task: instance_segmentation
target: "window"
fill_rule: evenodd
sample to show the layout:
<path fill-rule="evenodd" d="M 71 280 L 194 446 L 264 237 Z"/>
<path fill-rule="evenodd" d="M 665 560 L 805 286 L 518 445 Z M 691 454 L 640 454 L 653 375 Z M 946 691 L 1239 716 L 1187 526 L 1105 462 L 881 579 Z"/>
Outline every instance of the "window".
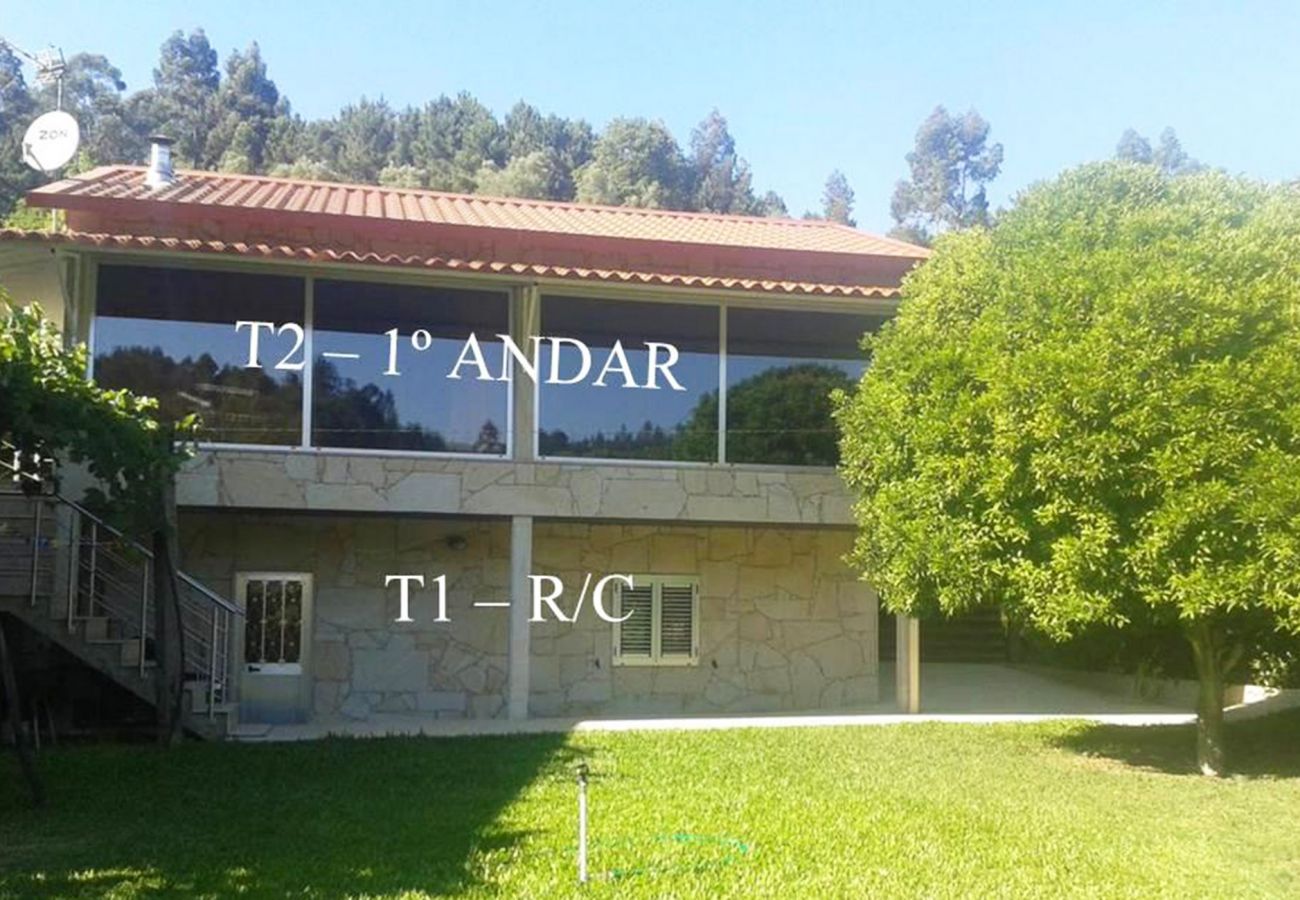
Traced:
<path fill-rule="evenodd" d="M 698 580 L 677 576 L 639 576 L 633 576 L 633 587 L 619 584 L 616 599 L 615 618 L 629 617 L 614 626 L 614 665 L 692 665 L 698 663 L 699 595 Z"/>
<path fill-rule="evenodd" d="M 275 363 L 293 354 L 297 338 L 291 334 L 260 334 L 261 368 L 248 368 L 249 333 L 235 330 L 237 320 L 303 323 L 304 281 L 294 277 L 103 264 L 99 269 L 93 340 L 95 379 L 104 387 L 123 388 L 157 398 L 164 416 L 177 419 L 194 412 L 203 419 L 205 441 L 248 444 L 297 445 L 301 442 L 302 372 L 275 368 Z"/>
<path fill-rule="evenodd" d="M 850 389 L 864 373 L 868 360 L 859 345 L 863 335 L 880 327 L 885 317 L 840 313 L 803 312 L 730 307 L 727 312 L 726 461 L 794 466 L 811 465 L 832 466 L 838 462 L 838 433 L 832 417 L 831 392 L 837 388 Z"/>
<path fill-rule="evenodd" d="M 494 336 L 510 330 L 507 294 L 360 282 L 317 280 L 314 286 L 312 443 L 319 447 L 461 452 L 503 455 L 506 451 L 509 384 L 503 381 L 480 381 L 471 374 L 454 380 L 448 378 L 471 332 L 476 335 L 491 372 L 499 373 L 503 344 Z"/>
<path fill-rule="evenodd" d="M 543 343 L 539 367 L 538 446 L 542 456 L 709 461 L 717 460 L 719 308 L 712 306 L 544 297 L 541 312 L 541 335 L 581 339 L 590 349 L 592 359 L 590 375 L 574 385 L 544 383 L 551 365 L 549 344 Z M 659 389 L 625 387 L 623 375 L 611 375 L 603 388 L 594 384 L 615 341 L 620 341 L 637 382 L 645 383 L 649 352 L 646 342 L 674 344 L 681 355 L 670 371 L 684 390 L 676 391 L 659 379 Z M 581 361 L 566 359 L 562 348 L 557 373 L 562 378 L 576 376 Z"/>

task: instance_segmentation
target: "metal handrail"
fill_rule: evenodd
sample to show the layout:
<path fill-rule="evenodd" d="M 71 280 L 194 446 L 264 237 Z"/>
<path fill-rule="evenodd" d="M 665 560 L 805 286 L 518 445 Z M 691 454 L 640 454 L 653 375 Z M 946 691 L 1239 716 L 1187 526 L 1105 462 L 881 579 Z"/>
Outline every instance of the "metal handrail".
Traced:
<path fill-rule="evenodd" d="M 136 661 L 121 660 L 124 666 L 135 664 L 141 677 L 146 674 L 148 647 L 158 636 L 149 608 L 154 601 L 150 574 L 155 554 L 81 505 L 54 492 L 30 494 L 0 487 L 0 496 L 18 497 L 31 502 L 33 510 L 25 520 L 31 526 L 30 603 L 35 608 L 38 596 L 48 591 L 51 601 L 60 590 L 56 577 L 43 592 L 40 581 L 42 555 L 48 554 L 51 575 L 58 564 L 52 551 L 64 538 L 60 515 L 50 517 L 56 532 L 48 540 L 43 524 L 51 501 L 67 507 L 73 514 L 66 520 L 67 560 L 67 627 L 71 632 L 78 620 L 104 616 L 115 630 L 110 639 L 139 647 Z M 215 717 L 217 704 L 229 701 L 232 686 L 235 616 L 243 617 L 243 610 L 177 569 L 178 629 L 183 636 L 181 665 L 187 684 L 196 685 L 206 700 L 208 719 Z M 41 485 L 42 479 L 22 471 L 16 460 L 0 458 L 16 482 L 22 479 Z"/>
<path fill-rule="evenodd" d="M 152 561 L 154 557 L 153 551 L 127 535 L 81 505 L 56 493 L 38 495 L 64 504 L 111 534 L 122 540 L 146 558 Z M 242 616 L 243 612 L 240 608 L 225 598 L 211 590 L 181 570 L 175 570 L 177 577 L 216 604 L 237 615 Z M 6 466 L 15 477 L 20 477 L 36 483 L 42 483 L 40 479 L 20 469 L 17 465 L 1 458 L 0 463 Z"/>

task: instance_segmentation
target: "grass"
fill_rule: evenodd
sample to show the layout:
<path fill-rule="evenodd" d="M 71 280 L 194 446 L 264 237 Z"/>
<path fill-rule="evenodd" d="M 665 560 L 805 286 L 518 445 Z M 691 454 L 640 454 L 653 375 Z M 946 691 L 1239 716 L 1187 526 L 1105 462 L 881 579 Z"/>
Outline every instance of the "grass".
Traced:
<path fill-rule="evenodd" d="M 11 753 L 0 759 L 0 897 L 275 897 L 578 896 L 659 897 L 1070 896 L 1300 897 L 1300 713 L 1235 726 L 1230 733 L 1238 776 L 1214 781 L 1193 774 L 1191 730 L 1185 727 L 1132 729 L 1071 723 L 995 726 L 924 724 L 891 727 L 350 741 L 289 745 L 190 745 L 167 753 L 148 747 L 100 746 L 47 751 L 40 761 L 52 802 L 44 811 L 29 810 Z M 582 759 L 592 767 L 592 883 L 582 892 L 574 885 L 575 764 Z"/>

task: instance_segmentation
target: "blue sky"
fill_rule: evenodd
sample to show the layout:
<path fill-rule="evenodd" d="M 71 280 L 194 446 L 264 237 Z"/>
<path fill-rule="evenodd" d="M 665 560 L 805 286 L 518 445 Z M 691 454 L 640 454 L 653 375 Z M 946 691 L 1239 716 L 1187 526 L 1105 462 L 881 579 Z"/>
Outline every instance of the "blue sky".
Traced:
<path fill-rule="evenodd" d="M 716 106 L 727 116 L 741 153 L 751 162 L 759 189 L 777 189 L 795 215 L 818 206 L 822 184 L 831 168 L 842 168 L 856 192 L 858 225 L 871 231 L 889 228 L 889 198 L 918 124 L 936 104 L 982 112 L 1006 150 L 1006 163 L 991 195 L 1001 205 L 1026 185 L 1076 163 L 1110 155 L 1121 132 L 1130 125 L 1152 137 L 1171 124 L 1192 156 L 1232 171 L 1270 180 L 1300 176 L 1300 2 L 1187 2 L 777 3 L 663 2 L 627 4 L 565 3 L 370 3 L 338 2 L 106 3 L 4 0 L 0 34 L 30 50 L 54 43 L 68 52 L 103 51 L 121 68 L 131 90 L 148 83 L 159 45 L 171 30 L 202 26 L 222 55 L 257 39 L 279 87 L 306 117 L 325 115 L 364 93 L 399 105 L 468 89 L 500 114 L 521 97 L 542 109 L 603 124 L 614 115 L 639 115 L 663 119 L 685 144 L 692 126 Z"/>

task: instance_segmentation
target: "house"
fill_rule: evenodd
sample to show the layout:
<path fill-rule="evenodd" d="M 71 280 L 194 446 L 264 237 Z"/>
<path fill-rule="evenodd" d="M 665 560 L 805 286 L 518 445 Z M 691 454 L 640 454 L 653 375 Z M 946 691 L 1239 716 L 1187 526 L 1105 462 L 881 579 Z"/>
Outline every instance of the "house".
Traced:
<path fill-rule="evenodd" d="M 827 393 L 852 384 L 867 364 L 859 343 L 895 310 L 901 280 L 927 251 L 832 223 L 604 207 L 131 166 L 107 166 L 31 191 L 27 204 L 66 211 L 62 233 L 0 232 L 0 280 L 17 299 L 39 299 L 70 336 L 88 343 L 96 381 L 157 396 L 167 414 L 201 413 L 205 440 L 178 480 L 183 567 L 191 581 L 196 651 L 209 660 L 199 693 L 241 722 L 364 719 L 389 714 L 453 717 L 599 716 L 855 709 L 879 702 L 881 622 L 876 596 L 842 561 L 853 540 L 850 498 L 835 472 L 836 440 Z M 102 528 L 70 507 L 59 512 L 74 538 L 42 568 L 60 641 L 119 640 L 123 666 L 146 670 L 148 620 L 124 602 L 90 599 L 103 579 Z M 916 706 L 916 623 L 898 630 L 900 704 Z M 609 574 L 632 577 L 607 583 L 602 611 L 588 588 Z M 535 590 L 557 593 L 532 623 Z"/>

